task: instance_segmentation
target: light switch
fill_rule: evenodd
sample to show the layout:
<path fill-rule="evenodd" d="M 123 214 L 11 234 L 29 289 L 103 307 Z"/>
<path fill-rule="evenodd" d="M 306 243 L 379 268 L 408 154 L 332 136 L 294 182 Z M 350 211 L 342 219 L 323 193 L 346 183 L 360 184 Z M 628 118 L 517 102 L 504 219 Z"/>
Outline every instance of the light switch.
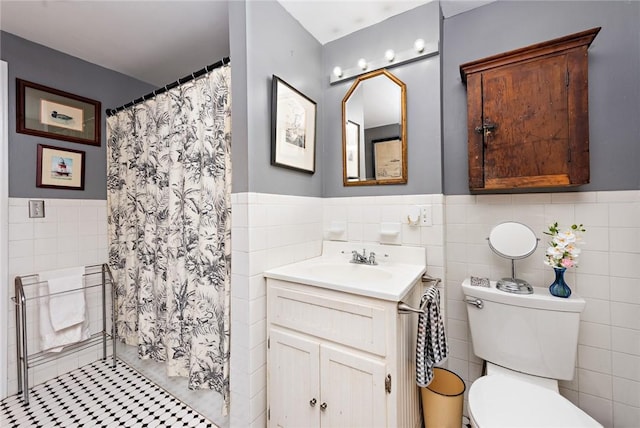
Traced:
<path fill-rule="evenodd" d="M 45 216 L 45 211 L 44 200 L 30 200 L 29 203 L 29 217 L 32 218 L 44 218 Z"/>

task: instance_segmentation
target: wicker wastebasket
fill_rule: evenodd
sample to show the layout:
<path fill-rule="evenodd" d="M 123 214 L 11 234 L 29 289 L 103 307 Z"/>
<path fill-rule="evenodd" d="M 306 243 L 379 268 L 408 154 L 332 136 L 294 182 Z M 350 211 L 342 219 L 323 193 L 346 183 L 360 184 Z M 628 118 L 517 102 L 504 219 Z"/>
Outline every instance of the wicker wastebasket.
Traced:
<path fill-rule="evenodd" d="M 427 387 L 420 388 L 422 401 L 424 422 L 425 428 L 460 428 L 462 425 L 462 416 L 463 410 L 464 394 L 466 387 L 464 381 L 456 374 L 451 371 L 441 368 L 434 368 L 434 377 Z"/>

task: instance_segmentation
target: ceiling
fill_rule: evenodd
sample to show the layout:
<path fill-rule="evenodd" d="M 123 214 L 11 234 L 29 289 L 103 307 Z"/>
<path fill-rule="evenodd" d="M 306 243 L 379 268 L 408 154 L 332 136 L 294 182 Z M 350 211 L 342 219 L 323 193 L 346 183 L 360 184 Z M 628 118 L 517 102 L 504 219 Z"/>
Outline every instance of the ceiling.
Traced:
<path fill-rule="evenodd" d="M 116 1 L 88 0 L 0 0 L 0 29 L 29 40 L 158 86 L 166 84 L 221 59 L 229 54 L 228 0 L 173 1 L 159 0 L 120 0 Z M 279 0 L 285 9 L 322 44 L 338 38 L 430 1 L 426 0 L 350 0 L 346 1 L 322 0 Z M 441 0 L 443 14 L 448 17 L 490 2 L 486 0 Z"/>
<path fill-rule="evenodd" d="M 322 45 L 393 16 L 430 2 L 432 0 L 351 0 L 345 1 L 323 0 L 278 0 L 280 4 L 312 34 Z"/>
<path fill-rule="evenodd" d="M 0 29 L 29 40 L 158 86 L 162 86 L 219 60 L 229 54 L 228 7 L 227 1 L 84 1 L 64 0 L 60 1 L 40 0 L 0 0 Z"/>

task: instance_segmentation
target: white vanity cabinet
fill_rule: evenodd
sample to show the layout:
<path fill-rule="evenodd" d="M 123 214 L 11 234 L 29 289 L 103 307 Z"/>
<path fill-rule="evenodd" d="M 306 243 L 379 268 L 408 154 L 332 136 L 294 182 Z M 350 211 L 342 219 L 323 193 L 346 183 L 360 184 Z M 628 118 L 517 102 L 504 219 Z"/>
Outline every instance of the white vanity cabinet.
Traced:
<path fill-rule="evenodd" d="M 271 426 L 298 427 L 366 426 L 371 427 L 386 426 L 386 408 L 384 384 L 386 366 L 384 360 L 367 358 L 349 350 L 331 346 L 321 341 L 313 340 L 303 335 L 272 328 L 270 332 L 271 359 L 270 364 L 270 412 Z"/>
<path fill-rule="evenodd" d="M 415 382 L 415 345 L 417 318 L 412 314 L 398 314 L 396 301 L 356 294 L 267 277 L 268 369 L 268 427 L 402 427 L 413 428 L 421 425 L 418 392 Z M 401 299 L 407 303 L 418 306 L 421 289 L 417 280 Z"/>

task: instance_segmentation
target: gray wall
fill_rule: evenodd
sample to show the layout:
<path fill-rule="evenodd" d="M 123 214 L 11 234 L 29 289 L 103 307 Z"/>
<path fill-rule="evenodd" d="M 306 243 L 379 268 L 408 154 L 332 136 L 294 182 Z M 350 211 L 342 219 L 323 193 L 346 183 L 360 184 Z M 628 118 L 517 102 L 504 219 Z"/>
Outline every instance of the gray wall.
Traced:
<path fill-rule="evenodd" d="M 324 133 L 322 126 L 323 108 L 322 65 L 322 45 L 314 38 L 276 1 L 231 2 L 229 6 L 233 94 L 233 192 L 256 192 L 321 197 L 323 167 L 322 156 Z M 316 162 L 316 171 L 313 175 L 270 165 L 271 141 L 271 81 L 274 74 L 285 81 L 317 103 Z"/>
<path fill-rule="evenodd" d="M 31 42 L 3 31 L 0 35 L 0 57 L 8 63 L 9 79 L 9 154 L 9 197 L 87 199 L 106 199 L 106 188 L 105 109 L 119 106 L 153 90 L 153 86 L 144 82 Z M 16 104 L 15 81 L 16 77 L 96 100 L 102 103 L 102 116 L 101 133 L 102 143 L 100 147 L 56 140 L 16 133 Z M 85 191 L 36 188 L 36 152 L 38 143 L 59 147 L 85 151 Z"/>
<path fill-rule="evenodd" d="M 462 63 L 597 26 L 604 27 L 589 50 L 591 183 L 572 190 L 619 190 L 640 188 L 640 67 L 640 2 L 521 2 L 501 1 L 443 20 L 441 55 L 389 69 L 407 84 L 409 176 L 407 185 L 344 187 L 342 183 L 341 123 L 341 102 L 353 79 L 330 86 L 329 77 L 335 64 L 349 69 L 360 57 L 380 59 L 385 49 L 406 50 L 418 36 L 429 42 L 440 39 L 440 16 L 437 3 L 430 3 L 322 46 L 274 0 L 262 2 L 231 2 L 229 12 L 233 89 L 233 190 L 326 197 L 428 193 L 467 194 L 466 88 L 461 84 L 458 67 Z M 104 199 L 106 195 L 105 182 L 104 109 L 121 105 L 155 88 L 151 85 L 3 32 L 0 39 L 0 56 L 9 63 L 9 193 L 13 197 Z M 101 101 L 103 109 L 102 146 L 98 147 L 52 140 L 15 133 L 15 77 L 35 82 Z M 276 74 L 317 102 L 316 174 L 311 175 L 270 165 L 271 75 Z M 38 143 L 86 151 L 86 191 L 35 188 L 36 147 Z M 440 108 L 442 90 L 442 116 Z"/>
<path fill-rule="evenodd" d="M 324 116 L 325 142 L 323 173 L 323 197 L 442 193 L 441 154 L 440 77 L 440 57 L 436 56 L 388 69 L 407 85 L 407 121 L 408 181 L 406 185 L 363 186 L 343 187 L 342 152 L 341 101 L 353 83 L 353 79 L 329 85 L 329 77 L 334 67 L 338 65 L 345 69 L 353 68 L 361 57 L 371 60 L 382 60 L 386 48 L 399 52 L 411 49 L 416 38 L 423 38 L 427 43 L 439 40 L 439 26 L 440 14 L 437 2 L 432 2 L 346 36 L 324 45 L 323 74 L 325 112 Z"/>
<path fill-rule="evenodd" d="M 232 154 L 232 193 L 249 192 L 249 164 L 248 121 L 247 70 L 247 59 L 246 2 L 229 2 L 229 37 L 230 45 L 232 93 L 232 142 L 231 146 Z"/>
<path fill-rule="evenodd" d="M 499 1 L 444 20 L 444 29 L 442 54 L 443 68 L 443 106 L 444 194 L 468 194 L 466 107 L 466 89 L 460 80 L 459 65 L 466 62 L 596 27 L 603 27 L 589 49 L 589 106 L 591 183 L 575 188 L 554 189 L 562 191 L 595 191 L 640 189 L 640 61 L 640 1 L 585 1 L 581 2 Z"/>

